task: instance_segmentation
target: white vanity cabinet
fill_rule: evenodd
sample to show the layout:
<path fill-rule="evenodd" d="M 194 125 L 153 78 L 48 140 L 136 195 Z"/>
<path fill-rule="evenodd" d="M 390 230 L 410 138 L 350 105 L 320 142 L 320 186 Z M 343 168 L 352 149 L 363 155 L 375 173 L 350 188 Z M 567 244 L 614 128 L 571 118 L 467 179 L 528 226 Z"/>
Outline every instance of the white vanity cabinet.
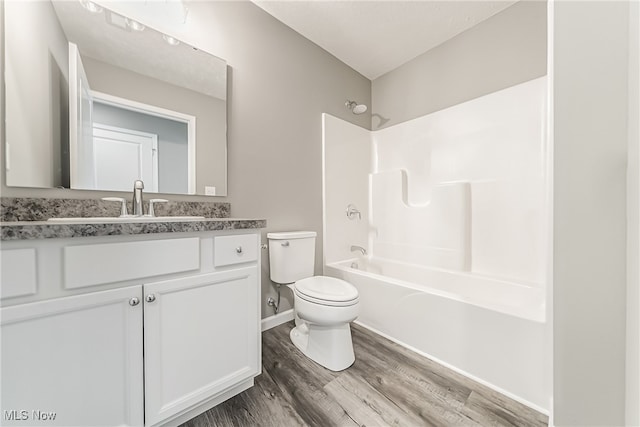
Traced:
<path fill-rule="evenodd" d="M 145 361 L 145 412 L 147 425 L 154 425 L 232 387 L 255 376 L 260 370 L 260 344 L 256 339 L 258 319 L 257 268 L 245 267 L 218 273 L 214 273 L 159 282 L 144 285 L 145 304 L 144 309 L 145 330 L 144 335 Z"/>
<path fill-rule="evenodd" d="M 2 425 L 117 426 L 143 424 L 143 343 L 141 285 L 2 308 L 0 312 L 2 353 L 1 379 Z"/>
<path fill-rule="evenodd" d="M 13 290 L 10 297 L 3 296 L 0 310 L 1 340 L 1 425 L 128 426 L 154 426 L 177 425 L 250 387 L 261 366 L 259 259 L 259 236 L 254 229 L 243 232 L 212 232 L 69 239 L 49 239 L 2 243 L 3 288 Z M 36 284 L 29 283 L 29 291 L 20 291 L 20 271 L 12 271 L 13 266 L 36 265 Z"/>

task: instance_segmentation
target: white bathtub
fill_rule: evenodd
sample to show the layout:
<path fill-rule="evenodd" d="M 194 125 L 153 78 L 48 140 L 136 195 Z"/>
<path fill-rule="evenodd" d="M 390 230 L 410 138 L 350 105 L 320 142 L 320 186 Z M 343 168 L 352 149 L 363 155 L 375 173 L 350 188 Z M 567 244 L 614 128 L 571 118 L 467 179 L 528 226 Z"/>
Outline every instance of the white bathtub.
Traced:
<path fill-rule="evenodd" d="M 540 288 L 469 274 L 432 269 L 375 258 L 365 259 L 361 258 L 325 265 L 325 274 L 344 279 L 359 288 L 361 312 L 357 322 L 391 339 L 523 403 L 547 414 L 551 394 L 547 366 L 546 351 L 545 294 Z M 357 268 L 350 267 L 355 263 L 359 264 Z"/>

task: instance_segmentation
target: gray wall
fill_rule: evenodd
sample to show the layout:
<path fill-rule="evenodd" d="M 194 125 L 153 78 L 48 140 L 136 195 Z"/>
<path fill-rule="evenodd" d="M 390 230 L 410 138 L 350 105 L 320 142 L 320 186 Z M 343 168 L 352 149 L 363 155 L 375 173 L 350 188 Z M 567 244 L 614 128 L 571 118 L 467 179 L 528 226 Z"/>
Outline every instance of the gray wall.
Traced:
<path fill-rule="evenodd" d="M 316 255 L 316 272 L 321 273 L 322 211 L 321 113 L 325 112 L 367 128 L 370 122 L 370 114 L 353 115 L 343 105 L 348 98 L 370 105 L 371 82 L 319 47 L 284 25 L 250 2 L 194 2 L 190 5 L 189 22 L 181 28 L 158 28 L 227 60 L 229 66 L 228 87 L 228 197 L 214 199 L 230 201 L 232 217 L 267 218 L 268 228 L 262 232 L 264 242 L 268 231 L 296 230 L 313 230 L 318 232 Z M 129 197 L 126 193 L 73 190 L 16 188 L 6 187 L 2 165 L 2 196 L 35 197 L 94 198 L 109 195 Z M 267 297 L 276 293 L 268 278 L 268 254 L 263 250 L 263 317 L 274 313 L 265 303 Z M 211 201 L 211 197 L 167 195 L 171 200 L 192 200 Z M 283 301 L 283 309 L 290 307 L 289 301 Z"/>
<path fill-rule="evenodd" d="M 68 43 L 51 4 L 47 2 L 6 2 L 6 7 L 12 18 L 5 23 L 7 35 L 5 50 L 7 58 L 6 81 L 6 97 L 11 108 L 7 109 L 6 126 L 6 138 L 11 147 L 10 154 L 11 169 L 7 173 L 7 183 L 41 187 L 53 187 L 61 185 L 61 161 L 62 139 L 68 139 L 68 103 L 67 99 L 68 63 Z M 26 21 L 34 25 L 24 25 Z"/>
<path fill-rule="evenodd" d="M 555 2 L 553 31 L 554 131 L 554 273 L 553 277 L 554 367 L 554 414 L 556 426 L 624 425 L 625 392 L 626 224 L 626 191 L 628 96 L 628 2 Z"/>
<path fill-rule="evenodd" d="M 316 274 L 322 273 L 322 137 L 321 114 L 326 112 L 365 127 L 369 125 L 370 115 L 355 116 L 343 106 L 347 98 L 370 104 L 370 81 L 312 43 L 250 3 L 215 3 L 210 4 L 204 25 L 223 33 L 228 39 L 220 56 L 226 59 L 231 67 L 230 78 L 232 92 L 229 98 L 229 198 L 234 216 L 267 217 L 268 227 L 265 231 L 312 230 L 318 233 L 316 244 Z M 268 295 L 274 294 L 268 275 L 268 257 L 264 252 L 262 281 L 263 291 L 263 304 Z M 272 314 L 272 309 L 263 305 L 263 316 Z M 290 300 L 283 303 L 283 310 L 290 306 Z M 200 3 L 196 5 L 204 8 L 205 4 Z M 291 298 L 286 288 L 284 293 Z"/>
<path fill-rule="evenodd" d="M 409 120 L 542 76 L 546 74 L 546 1 L 521 1 L 492 17 L 382 76 L 372 82 L 372 129 L 379 129 Z"/>
<path fill-rule="evenodd" d="M 226 101 L 177 86 L 87 57 L 83 57 L 83 63 L 92 89 L 97 91 L 194 116 L 196 117 L 196 194 L 205 194 L 204 186 L 215 186 L 219 195 L 226 195 L 227 164 L 226 159 Z"/>
<path fill-rule="evenodd" d="M 93 102 L 93 121 L 96 123 L 156 134 L 158 138 L 158 192 L 184 194 L 188 192 L 188 155 L 187 124 L 116 107 L 110 105 Z"/>

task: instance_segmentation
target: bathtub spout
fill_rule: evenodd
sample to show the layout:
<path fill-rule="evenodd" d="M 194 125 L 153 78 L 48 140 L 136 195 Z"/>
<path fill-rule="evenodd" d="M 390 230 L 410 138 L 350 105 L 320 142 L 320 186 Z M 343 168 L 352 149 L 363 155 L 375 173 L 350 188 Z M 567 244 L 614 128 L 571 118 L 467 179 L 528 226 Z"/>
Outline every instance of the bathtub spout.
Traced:
<path fill-rule="evenodd" d="M 367 253 L 366 249 L 360 246 L 354 245 L 353 244 L 350 248 L 351 253 L 352 252 L 356 251 L 360 251 L 364 257 Z"/>

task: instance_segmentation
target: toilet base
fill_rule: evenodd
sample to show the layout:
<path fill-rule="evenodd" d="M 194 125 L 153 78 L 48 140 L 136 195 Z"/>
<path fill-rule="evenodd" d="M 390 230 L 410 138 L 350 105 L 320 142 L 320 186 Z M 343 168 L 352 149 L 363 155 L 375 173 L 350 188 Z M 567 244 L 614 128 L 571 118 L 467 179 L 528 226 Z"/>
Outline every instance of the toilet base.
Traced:
<path fill-rule="evenodd" d="M 341 371 L 347 368 L 353 364 L 355 360 L 349 323 L 336 326 L 323 326 L 309 323 L 303 321 L 290 331 L 290 338 L 292 342 L 303 354 L 319 364 L 332 371 Z"/>

